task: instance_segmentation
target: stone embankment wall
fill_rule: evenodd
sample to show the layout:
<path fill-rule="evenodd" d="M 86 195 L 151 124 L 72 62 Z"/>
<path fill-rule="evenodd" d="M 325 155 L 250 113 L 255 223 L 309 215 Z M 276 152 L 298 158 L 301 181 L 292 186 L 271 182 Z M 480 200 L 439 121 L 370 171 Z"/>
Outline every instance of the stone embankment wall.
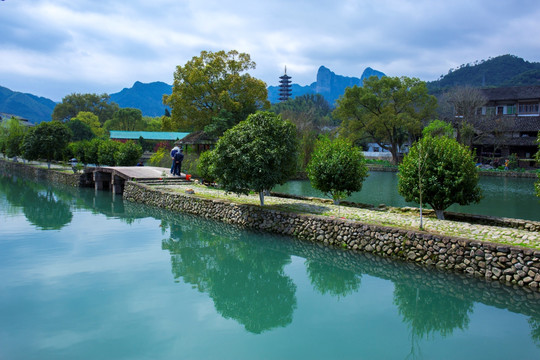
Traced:
<path fill-rule="evenodd" d="M 46 180 L 75 187 L 81 186 L 82 179 L 81 174 L 75 174 L 72 172 L 52 171 L 46 168 L 42 168 L 34 166 L 30 166 L 21 162 L 17 162 L 2 160 L 0 158 L 0 172 L 19 175 L 32 179 L 39 180 Z"/>
<path fill-rule="evenodd" d="M 472 214 L 449 212 L 445 212 L 445 219 L 469 223 L 519 229 L 534 232 L 540 232 L 540 222 L 520 219 L 495 217 L 491 216 Z M 394 208 L 383 205 L 376 207 L 372 205 L 345 201 L 341 201 L 340 204 L 345 206 L 369 209 L 381 209 L 381 206 L 386 209 L 398 210 L 402 212 L 419 213 L 419 209 L 414 207 Z M 333 200 L 313 197 L 308 197 L 290 194 L 271 192 L 272 197 L 273 196 L 308 201 L 332 204 Z M 424 216 L 431 216 L 435 217 L 434 211 L 429 209 L 423 209 Z"/>
<path fill-rule="evenodd" d="M 312 215 L 303 215 L 266 209 L 257 206 L 232 203 L 228 201 L 203 199 L 178 193 L 162 191 L 145 185 L 126 181 L 123 197 L 127 200 L 205 217 L 248 228 L 257 229 L 290 236 L 327 245 L 333 245 L 352 250 L 400 259 L 466 274 L 492 281 L 517 285 L 534 292 L 540 292 L 540 251 L 525 248 L 499 245 L 466 239 L 435 235 L 422 232 L 360 223 L 356 221 Z"/>

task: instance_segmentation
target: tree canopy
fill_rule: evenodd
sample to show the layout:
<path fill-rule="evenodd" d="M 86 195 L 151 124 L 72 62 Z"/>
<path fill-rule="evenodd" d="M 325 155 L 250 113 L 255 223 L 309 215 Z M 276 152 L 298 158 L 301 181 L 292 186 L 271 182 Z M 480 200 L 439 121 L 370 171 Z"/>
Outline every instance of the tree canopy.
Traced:
<path fill-rule="evenodd" d="M 122 108 L 113 113 L 112 119 L 105 121 L 104 128 L 108 130 L 133 131 L 139 131 L 145 128 L 145 124 L 143 120 L 142 113 L 139 109 L 131 108 Z"/>
<path fill-rule="evenodd" d="M 74 93 L 64 97 L 61 103 L 58 103 L 55 107 L 52 114 L 52 120 L 55 120 L 65 122 L 78 115 L 82 111 L 90 112 L 98 116 L 99 121 L 102 125 L 108 120 L 112 118 L 113 114 L 119 109 L 118 103 L 110 102 L 110 96 L 106 94 L 86 94 Z"/>
<path fill-rule="evenodd" d="M 21 145 L 24 137 L 28 129 L 25 125 L 22 125 L 18 118 L 12 117 L 12 118 L 5 120 L 0 123 L 0 150 L 5 156 L 12 157 L 21 155 L 22 151 Z"/>
<path fill-rule="evenodd" d="M 363 154 L 358 147 L 353 146 L 350 141 L 343 139 L 336 139 L 332 141 L 326 137 L 317 142 L 312 158 L 306 170 L 311 183 L 314 188 L 322 192 L 333 199 L 336 204 L 343 198 L 361 190 L 363 182 L 368 175 L 368 171 Z"/>
<path fill-rule="evenodd" d="M 281 115 L 285 119 L 290 121 L 296 125 L 299 131 L 315 129 L 320 129 L 325 126 L 331 126 L 335 124 L 332 114 L 333 109 L 325 98 L 320 94 L 303 94 L 305 95 L 290 98 L 286 101 L 277 103 L 272 105 L 271 110 L 276 113 Z"/>
<path fill-rule="evenodd" d="M 89 125 L 77 119 L 73 119 L 66 123 L 66 124 L 71 131 L 72 135 L 71 141 L 76 141 L 89 140 L 96 136 L 95 135 Z"/>
<path fill-rule="evenodd" d="M 213 170 L 218 182 L 225 190 L 239 194 L 248 194 L 250 190 L 255 190 L 260 194 L 261 205 L 264 205 L 264 196 L 263 191 L 272 189 L 275 185 L 284 183 L 296 172 L 297 152 L 297 141 L 295 128 L 292 123 L 282 120 L 280 116 L 270 112 L 257 112 L 227 131 L 218 141 L 214 152 L 213 161 L 214 165 Z"/>
<path fill-rule="evenodd" d="M 108 136 L 108 132 L 104 129 L 99 121 L 98 116 L 91 112 L 87 111 L 82 111 L 77 114 L 77 116 L 71 119 L 71 121 L 78 120 L 84 123 L 89 126 L 95 136 L 99 137 L 103 137 Z"/>
<path fill-rule="evenodd" d="M 31 160 L 46 159 L 50 168 L 50 160 L 58 160 L 62 159 L 65 151 L 72 135 L 67 125 L 57 121 L 53 121 L 49 122 L 43 122 L 32 128 L 28 131 L 24 137 L 23 144 L 23 154 L 26 159 Z"/>
<path fill-rule="evenodd" d="M 398 191 L 406 200 L 420 203 L 421 199 L 435 210 L 439 219 L 444 219 L 444 210 L 454 203 L 465 205 L 479 202 L 481 198 L 481 191 L 478 185 L 478 175 L 473 156 L 470 150 L 453 139 L 445 137 L 436 137 L 426 136 L 414 144 L 399 167 L 398 182 Z"/>
<path fill-rule="evenodd" d="M 249 54 L 243 53 L 233 50 L 226 52 L 222 50 L 217 52 L 202 51 L 200 56 L 195 56 L 183 66 L 177 66 L 174 76 L 173 89 L 172 94 L 163 96 L 164 103 L 172 108 L 172 122 L 177 129 L 197 131 L 212 123 L 212 119 L 219 115 L 221 110 L 225 110 L 233 115 L 235 124 L 246 119 L 249 114 L 269 107 L 266 84 L 262 81 L 252 77 L 246 71 L 255 68 L 255 64 L 250 58 Z"/>
<path fill-rule="evenodd" d="M 341 135 L 350 139 L 354 142 L 360 141 L 363 137 L 371 139 L 384 149 L 391 152 L 394 163 L 397 163 L 399 146 L 403 144 L 406 140 L 419 134 L 423 123 L 434 118 L 437 102 L 435 97 L 428 94 L 425 83 L 416 78 L 400 77 L 381 77 L 373 76 L 364 81 L 363 87 L 354 86 L 346 89 L 345 93 L 337 102 L 337 107 L 333 115 L 343 121 L 340 130 Z"/>

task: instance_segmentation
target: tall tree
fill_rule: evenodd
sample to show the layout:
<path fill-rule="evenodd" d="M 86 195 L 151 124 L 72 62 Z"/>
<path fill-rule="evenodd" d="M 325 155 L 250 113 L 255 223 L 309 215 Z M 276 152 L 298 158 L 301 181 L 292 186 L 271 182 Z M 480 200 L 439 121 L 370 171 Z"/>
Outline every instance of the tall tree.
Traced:
<path fill-rule="evenodd" d="M 85 123 L 77 119 L 73 119 L 66 123 L 66 124 L 71 131 L 72 135 L 71 141 L 76 141 L 89 140 L 96 136 L 95 135 L 90 127 Z"/>
<path fill-rule="evenodd" d="M 52 121 L 50 122 L 43 122 L 28 131 L 23 140 L 23 154 L 27 160 L 33 160 L 44 159 L 47 161 L 49 169 L 52 160 L 58 160 L 62 159 L 65 151 L 72 135 L 67 125 L 57 121 Z"/>
<path fill-rule="evenodd" d="M 232 114 L 235 124 L 246 119 L 249 114 L 269 107 L 266 85 L 263 81 L 251 77 L 246 71 L 255 68 L 255 64 L 250 58 L 249 54 L 237 52 L 233 50 L 228 52 L 222 51 L 215 52 L 204 51 L 198 56 L 194 57 L 183 66 L 178 66 L 174 74 L 173 90 L 171 95 L 165 95 L 163 99 L 165 104 L 172 108 L 172 122 L 177 129 L 197 131 L 212 123 L 212 119 L 218 116 L 221 110 L 225 110 Z"/>
<path fill-rule="evenodd" d="M 425 83 L 416 78 L 400 77 L 384 77 L 380 78 L 373 76 L 364 81 L 363 87 L 354 86 L 346 89 L 345 93 L 337 102 L 337 107 L 334 111 L 334 116 L 343 120 L 340 130 L 340 134 L 356 142 L 366 137 L 371 139 L 384 149 L 390 151 L 394 163 L 398 162 L 398 147 L 412 136 L 420 134 L 422 124 L 435 117 L 436 97 L 428 94 Z"/>
<path fill-rule="evenodd" d="M 443 94 L 439 102 L 440 105 L 438 109 L 439 115 L 444 119 L 452 123 L 457 131 L 457 141 L 470 147 L 476 135 L 475 125 L 480 115 L 478 109 L 487 103 L 487 99 L 480 89 L 469 86 L 459 86 L 451 89 Z"/>
<path fill-rule="evenodd" d="M 13 157 L 18 156 L 22 154 L 22 146 L 23 139 L 28 128 L 19 121 L 19 119 L 13 117 L 9 119 L 2 121 L 0 128 L 0 152 L 9 157 Z"/>
<path fill-rule="evenodd" d="M 292 123 L 282 120 L 280 116 L 270 112 L 257 112 L 224 133 L 218 142 L 212 156 L 213 170 L 218 182 L 228 191 L 240 194 L 248 194 L 251 189 L 259 193 L 261 205 L 264 206 L 264 191 L 272 189 L 276 185 L 285 183 L 295 172 L 297 157 L 297 141 L 295 128 Z"/>
<path fill-rule="evenodd" d="M 319 94 L 306 94 L 294 98 L 290 98 L 286 101 L 272 105 L 271 111 L 281 115 L 283 119 L 291 121 L 296 126 L 300 144 L 299 151 L 299 161 L 300 171 L 304 170 L 311 159 L 317 137 L 322 133 L 328 133 L 337 124 L 331 114 L 333 109 L 325 98 Z"/>
<path fill-rule="evenodd" d="M 129 108 L 121 108 L 113 114 L 112 119 L 105 122 L 104 128 L 108 130 L 133 131 L 140 131 L 144 130 L 145 124 L 142 117 L 142 113 L 139 109 Z"/>
<path fill-rule="evenodd" d="M 58 103 L 55 107 L 52 114 L 52 120 L 56 120 L 65 122 L 76 116 L 80 111 L 87 111 L 97 115 L 101 124 L 104 124 L 107 120 L 111 119 L 113 115 L 119 108 L 118 104 L 110 101 L 110 96 L 106 94 L 86 94 L 74 93 L 64 97 L 61 103 Z"/>
<path fill-rule="evenodd" d="M 87 111 L 82 111 L 77 114 L 78 115 L 70 120 L 70 121 L 79 120 L 89 126 L 95 136 L 103 138 L 107 136 L 108 138 L 108 133 L 103 127 L 99 120 L 98 116 L 91 112 Z"/>

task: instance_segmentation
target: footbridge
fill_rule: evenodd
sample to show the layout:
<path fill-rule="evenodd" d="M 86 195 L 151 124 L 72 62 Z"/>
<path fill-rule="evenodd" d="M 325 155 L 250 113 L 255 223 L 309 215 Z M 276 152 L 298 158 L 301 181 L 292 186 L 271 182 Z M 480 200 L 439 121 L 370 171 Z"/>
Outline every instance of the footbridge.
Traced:
<path fill-rule="evenodd" d="M 180 176 L 174 176 L 170 173 L 170 169 L 166 168 L 147 166 L 119 166 L 117 167 L 97 167 L 84 171 L 87 177 L 91 176 L 93 182 L 96 190 L 109 190 L 115 194 L 122 194 L 123 192 L 125 181 L 135 181 L 149 183 L 165 182 L 166 183 L 187 182 L 185 173 Z"/>

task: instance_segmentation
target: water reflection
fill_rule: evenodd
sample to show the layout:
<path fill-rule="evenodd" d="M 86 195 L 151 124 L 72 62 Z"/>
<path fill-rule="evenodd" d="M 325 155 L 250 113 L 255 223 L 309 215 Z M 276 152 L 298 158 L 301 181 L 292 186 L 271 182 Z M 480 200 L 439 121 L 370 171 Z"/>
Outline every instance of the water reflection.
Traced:
<path fill-rule="evenodd" d="M 213 299 L 216 310 L 224 317 L 234 319 L 244 326 L 247 331 L 258 334 L 270 329 L 289 325 L 293 318 L 293 312 L 296 307 L 295 286 L 291 278 L 284 274 L 284 266 L 290 262 L 290 255 L 277 251 L 269 251 L 262 242 L 252 243 L 241 233 L 232 238 L 227 234 L 202 231 L 189 225 L 173 223 L 170 226 L 170 238 L 162 240 L 162 248 L 169 251 L 171 255 L 172 272 L 175 279 L 180 279 L 196 287 L 199 291 L 207 293 Z"/>
<path fill-rule="evenodd" d="M 322 294 L 328 294 L 339 297 L 344 297 L 355 292 L 360 288 L 362 275 L 355 272 L 324 263 L 320 261 L 306 260 L 306 268 L 309 277 L 314 288 L 315 289 Z"/>
<path fill-rule="evenodd" d="M 408 283 L 395 283 L 394 298 L 394 304 L 396 304 L 399 312 L 405 322 L 409 324 L 415 336 L 420 338 L 424 338 L 432 336 L 436 333 L 444 337 L 451 335 L 455 329 L 465 330 L 469 324 L 469 316 L 473 310 L 473 303 L 472 301 L 459 298 L 409 285 Z"/>
<path fill-rule="evenodd" d="M 165 239 L 157 237 L 171 264 L 166 264 L 172 273 L 169 280 L 189 284 L 211 299 L 217 312 L 224 318 L 235 320 L 251 333 L 260 334 L 291 325 L 300 303 L 297 299 L 297 285 L 286 269 L 293 257 L 304 260 L 308 284 L 318 293 L 342 299 L 350 299 L 360 292 L 370 277 L 390 283 L 393 288 L 393 305 L 411 333 L 411 356 L 419 355 L 419 341 L 437 337 L 450 338 L 469 329 L 476 304 L 484 304 L 488 307 L 506 309 L 511 313 L 522 314 L 528 318 L 531 339 L 540 347 L 540 294 L 458 275 L 366 254 L 359 254 L 280 237 L 250 232 L 230 225 L 123 201 L 107 192 L 96 193 L 92 190 L 55 186 L 9 177 L 0 177 L 0 200 L 4 199 L 41 229 L 60 228 L 70 223 L 75 209 L 82 208 L 130 223 L 142 218 L 159 219 Z M 51 219 L 39 212 L 55 214 L 60 219 Z"/>
<path fill-rule="evenodd" d="M 455 204 L 449 207 L 446 211 L 468 213 L 493 216 L 526 219 L 540 221 L 540 202 L 535 195 L 535 178 L 517 178 L 480 176 L 479 186 L 482 190 L 483 197 L 480 203 L 463 206 Z M 353 194 L 346 200 L 359 203 L 374 205 L 384 204 L 397 207 L 410 206 L 418 207 L 418 204 L 411 202 L 405 202 L 402 196 L 398 194 L 397 189 L 398 178 L 395 172 L 370 172 L 364 183 L 361 191 Z M 309 181 L 290 181 L 283 185 L 277 186 L 272 191 L 305 196 L 325 197 L 322 193 L 312 188 Z"/>
<path fill-rule="evenodd" d="M 62 200 L 60 195 L 50 186 L 41 185 L 34 182 L 15 177 L 12 178 L 0 176 L 0 192 L 4 195 L 6 200 L 14 207 L 20 207 L 29 222 L 34 225 L 43 230 L 58 230 L 70 223 L 73 217 L 69 203 Z"/>

